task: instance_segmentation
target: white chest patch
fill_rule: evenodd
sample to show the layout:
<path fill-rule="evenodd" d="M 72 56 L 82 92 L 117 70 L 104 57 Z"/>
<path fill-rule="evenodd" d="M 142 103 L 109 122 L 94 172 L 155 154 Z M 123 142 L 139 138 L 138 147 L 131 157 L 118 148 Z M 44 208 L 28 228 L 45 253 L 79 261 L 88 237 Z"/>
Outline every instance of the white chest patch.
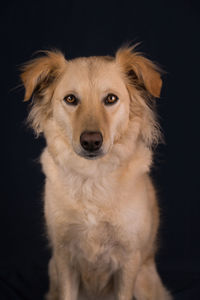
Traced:
<path fill-rule="evenodd" d="M 88 222 L 89 227 L 91 224 L 91 226 L 96 225 L 97 225 L 97 221 L 96 216 L 92 213 L 90 212 L 87 214 Z"/>

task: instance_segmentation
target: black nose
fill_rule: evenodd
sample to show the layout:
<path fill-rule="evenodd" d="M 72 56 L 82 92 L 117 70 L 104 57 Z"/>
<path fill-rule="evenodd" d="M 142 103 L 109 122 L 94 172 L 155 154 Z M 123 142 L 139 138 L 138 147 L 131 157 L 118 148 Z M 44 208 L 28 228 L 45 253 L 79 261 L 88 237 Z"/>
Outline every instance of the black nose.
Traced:
<path fill-rule="evenodd" d="M 82 146 L 84 150 L 92 152 L 95 151 L 99 150 L 102 144 L 103 140 L 102 134 L 99 132 L 94 132 L 86 131 L 81 134 L 80 139 L 81 146 Z"/>

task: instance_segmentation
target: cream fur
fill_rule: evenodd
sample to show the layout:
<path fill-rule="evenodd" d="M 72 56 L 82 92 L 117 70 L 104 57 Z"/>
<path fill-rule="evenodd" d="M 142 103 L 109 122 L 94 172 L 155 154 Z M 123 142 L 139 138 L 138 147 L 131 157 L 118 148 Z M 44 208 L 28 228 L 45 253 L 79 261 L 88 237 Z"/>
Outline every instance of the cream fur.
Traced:
<path fill-rule="evenodd" d="M 43 171 L 46 176 L 44 206 L 49 239 L 52 249 L 52 257 L 49 265 L 50 287 L 46 300 L 130 300 L 134 297 L 138 300 L 168 300 L 173 299 L 163 285 L 156 270 L 154 259 L 156 248 L 156 236 L 159 223 L 159 212 L 154 188 L 149 175 L 152 159 L 152 145 L 158 143 L 160 136 L 159 127 L 151 103 L 159 96 L 162 82 L 158 68 L 150 61 L 142 56 L 131 48 L 121 48 L 114 57 L 99 57 L 79 58 L 67 62 L 60 52 L 47 52 L 46 56 L 35 60 L 24 67 L 22 77 L 26 90 L 25 100 L 34 95 L 33 103 L 29 118 L 30 123 L 38 135 L 41 131 L 46 138 L 47 146 L 42 153 L 41 160 Z M 102 156 L 94 160 L 89 160 L 81 156 L 80 134 L 85 131 L 99 131 L 103 134 Z M 119 99 L 113 106 L 106 106 L 102 100 L 110 93 L 117 95 Z M 77 106 L 67 104 L 62 99 L 72 93 L 81 100 Z"/>

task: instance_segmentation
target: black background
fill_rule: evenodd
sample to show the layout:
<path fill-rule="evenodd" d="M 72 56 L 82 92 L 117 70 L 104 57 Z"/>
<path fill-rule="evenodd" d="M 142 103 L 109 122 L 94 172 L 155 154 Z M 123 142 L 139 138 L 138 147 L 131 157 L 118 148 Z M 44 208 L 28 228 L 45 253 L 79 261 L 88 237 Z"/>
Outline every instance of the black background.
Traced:
<path fill-rule="evenodd" d="M 199 212 L 200 208 L 199 197 L 199 153 L 198 149 L 199 139 L 199 68 L 200 47 L 199 42 L 199 11 L 196 2 L 187 0 L 183 1 L 76 1 L 8 1 L 1 5 L 0 32 L 1 46 L 1 107 L 1 184 L 0 217 L 0 299 L 13 300 L 17 299 L 36 300 L 42 299 L 48 285 L 47 274 L 47 264 L 49 257 L 49 251 L 45 237 L 42 204 L 42 193 L 44 178 L 37 160 L 45 143 L 43 138 L 36 140 L 31 130 L 27 130 L 24 122 L 27 115 L 28 104 L 22 102 L 24 92 L 22 88 L 15 88 L 20 84 L 19 75 L 19 66 L 31 58 L 32 53 L 41 49 L 58 48 L 64 52 L 67 58 L 81 56 L 113 54 L 125 42 L 142 42 L 138 49 L 146 53 L 149 58 L 158 62 L 166 71 L 161 98 L 158 102 L 158 109 L 160 120 L 165 136 L 166 144 L 158 147 L 153 174 L 158 189 L 162 218 L 160 233 L 160 248 L 157 259 L 159 271 L 164 281 L 177 299 L 200 300 L 200 231 Z"/>

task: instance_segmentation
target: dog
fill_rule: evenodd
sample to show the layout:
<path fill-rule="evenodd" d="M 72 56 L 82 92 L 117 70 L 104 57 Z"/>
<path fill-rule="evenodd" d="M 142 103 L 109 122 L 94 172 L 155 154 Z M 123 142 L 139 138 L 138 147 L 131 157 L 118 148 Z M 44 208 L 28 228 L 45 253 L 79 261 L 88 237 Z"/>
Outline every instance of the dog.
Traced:
<path fill-rule="evenodd" d="M 27 119 L 37 135 L 43 134 L 46 140 L 46 146 L 41 156 L 41 163 L 45 177 L 44 210 L 48 237 L 52 251 L 52 256 L 49 263 L 49 273 L 50 287 L 45 299 L 50 300 L 171 300 L 172 296 L 162 283 L 155 265 L 155 256 L 157 245 L 157 233 L 159 225 L 159 211 L 156 194 L 150 175 L 154 146 L 162 139 L 154 107 L 156 98 L 159 98 L 162 85 L 161 70 L 157 65 L 136 50 L 134 46 L 122 46 L 114 56 L 98 56 L 84 57 L 67 60 L 60 51 L 45 51 L 43 55 L 34 59 L 23 66 L 21 76 L 25 91 L 24 102 L 32 99 L 30 112 Z"/>

